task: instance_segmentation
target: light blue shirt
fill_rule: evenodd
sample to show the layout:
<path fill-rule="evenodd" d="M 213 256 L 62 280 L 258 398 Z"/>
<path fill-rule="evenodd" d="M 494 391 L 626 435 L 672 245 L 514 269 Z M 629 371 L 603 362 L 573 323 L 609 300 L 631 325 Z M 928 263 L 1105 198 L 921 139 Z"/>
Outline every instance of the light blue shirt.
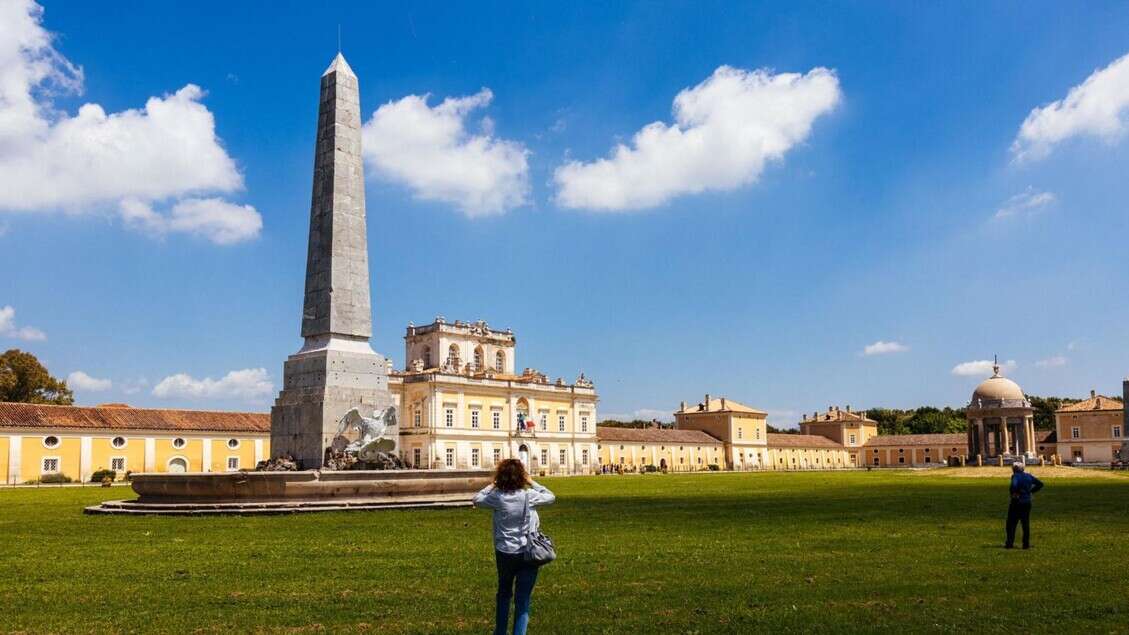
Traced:
<path fill-rule="evenodd" d="M 495 549 L 503 553 L 514 554 L 521 552 L 526 543 L 527 532 L 539 530 L 539 517 L 535 509 L 529 509 L 529 527 L 524 526 L 525 508 L 527 497 L 531 507 L 552 504 L 555 500 L 555 496 L 550 490 L 534 482 L 530 488 L 509 492 L 503 492 L 494 488 L 492 484 L 483 489 L 474 496 L 473 503 L 476 507 L 485 508 L 493 510 L 493 529 Z"/>

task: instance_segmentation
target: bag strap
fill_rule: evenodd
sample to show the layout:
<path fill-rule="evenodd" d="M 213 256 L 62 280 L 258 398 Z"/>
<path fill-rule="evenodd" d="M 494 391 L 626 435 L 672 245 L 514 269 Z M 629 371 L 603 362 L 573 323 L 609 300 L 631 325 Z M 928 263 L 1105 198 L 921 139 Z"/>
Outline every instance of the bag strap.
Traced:
<path fill-rule="evenodd" d="M 523 528 L 523 532 L 526 536 L 530 533 L 531 529 L 529 525 L 530 498 L 528 488 L 525 492 L 525 500 L 523 512 L 523 519 L 522 524 Z"/>

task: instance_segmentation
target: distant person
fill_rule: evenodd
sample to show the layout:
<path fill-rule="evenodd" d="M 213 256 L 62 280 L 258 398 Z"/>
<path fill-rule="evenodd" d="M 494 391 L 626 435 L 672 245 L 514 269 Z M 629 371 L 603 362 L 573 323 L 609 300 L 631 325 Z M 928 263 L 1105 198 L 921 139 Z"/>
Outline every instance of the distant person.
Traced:
<path fill-rule="evenodd" d="M 497 465 L 493 483 L 476 494 L 473 500 L 474 506 L 493 510 L 493 531 L 498 579 L 498 588 L 496 596 L 496 620 L 495 635 L 505 635 L 508 622 L 511 598 L 514 604 L 513 635 L 524 635 L 527 631 L 532 592 L 538 575 L 538 566 L 524 562 L 523 552 L 527 542 L 527 534 L 539 529 L 539 517 L 533 507 L 552 504 L 556 496 L 549 490 L 533 481 L 520 460 L 507 458 Z"/>
<path fill-rule="evenodd" d="M 1025 471 L 1025 464 L 1020 460 L 1012 464 L 1013 473 L 1010 484 L 1010 500 L 1006 525 L 1006 537 L 1005 548 L 1013 549 L 1017 523 L 1022 523 L 1023 535 L 1022 548 L 1030 549 L 1030 514 L 1032 506 L 1033 494 L 1041 490 L 1044 485 L 1040 480 Z"/>

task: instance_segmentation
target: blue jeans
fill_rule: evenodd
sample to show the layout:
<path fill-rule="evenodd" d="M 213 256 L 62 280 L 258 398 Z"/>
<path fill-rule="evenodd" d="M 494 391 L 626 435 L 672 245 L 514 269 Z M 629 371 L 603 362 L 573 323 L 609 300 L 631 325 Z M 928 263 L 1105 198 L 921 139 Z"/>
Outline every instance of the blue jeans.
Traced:
<path fill-rule="evenodd" d="M 512 554 L 496 551 L 496 561 L 498 577 L 498 588 L 496 596 L 496 620 L 495 635 L 505 635 L 509 617 L 510 602 L 513 600 L 515 611 L 513 635 L 526 635 L 532 593 L 538 574 L 538 567 L 525 563 L 522 554 Z"/>

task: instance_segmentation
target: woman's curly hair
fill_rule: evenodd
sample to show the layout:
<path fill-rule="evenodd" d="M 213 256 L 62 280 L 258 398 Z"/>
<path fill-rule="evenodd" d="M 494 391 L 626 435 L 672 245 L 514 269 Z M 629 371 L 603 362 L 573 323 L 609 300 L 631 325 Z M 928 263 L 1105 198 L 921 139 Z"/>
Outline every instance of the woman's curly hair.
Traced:
<path fill-rule="evenodd" d="M 529 477 L 524 465 L 519 459 L 505 459 L 498 463 L 494 477 L 494 485 L 496 489 L 505 492 L 511 492 L 526 488 L 529 483 Z"/>

